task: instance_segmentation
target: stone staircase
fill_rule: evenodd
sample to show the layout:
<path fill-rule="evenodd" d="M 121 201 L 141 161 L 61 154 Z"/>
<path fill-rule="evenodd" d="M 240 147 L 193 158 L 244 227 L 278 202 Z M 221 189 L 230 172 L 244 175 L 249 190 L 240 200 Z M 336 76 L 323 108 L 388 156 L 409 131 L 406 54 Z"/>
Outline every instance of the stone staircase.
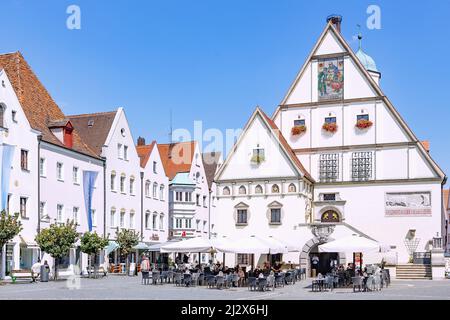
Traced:
<path fill-rule="evenodd" d="M 432 270 L 431 265 L 427 264 L 403 264 L 401 265 L 397 265 L 396 270 L 396 279 L 421 280 L 432 280 Z"/>

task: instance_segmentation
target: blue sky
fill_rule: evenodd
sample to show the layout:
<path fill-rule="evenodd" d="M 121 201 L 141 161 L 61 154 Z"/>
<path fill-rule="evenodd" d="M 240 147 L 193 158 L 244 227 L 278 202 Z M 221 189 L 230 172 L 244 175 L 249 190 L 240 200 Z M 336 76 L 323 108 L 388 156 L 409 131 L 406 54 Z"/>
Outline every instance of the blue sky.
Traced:
<path fill-rule="evenodd" d="M 450 78 L 446 69 L 450 49 L 448 16 L 450 1 L 429 1 L 418 4 L 405 1 L 292 1 L 231 0 L 161 1 L 52 0 L 42 1 L 2 0 L 2 27 L 0 31 L 0 52 L 21 51 L 39 77 L 66 114 L 107 111 L 124 106 L 136 140 L 139 135 L 167 143 L 171 109 L 173 113 L 173 127 L 192 129 L 194 120 L 203 120 L 203 128 L 241 128 L 257 104 L 270 114 L 275 110 L 321 32 L 328 14 L 337 13 L 343 15 L 343 35 L 355 50 L 357 42 L 351 39 L 358 31 L 356 24 L 362 24 L 364 50 L 374 58 L 382 74 L 381 87 L 419 138 L 430 140 L 432 156 L 446 172 L 450 172 L 448 133 Z M 81 30 L 66 29 L 66 9 L 71 3 L 81 7 Z M 368 16 L 366 9 L 371 3 L 381 7 L 381 30 L 369 30 L 365 27 Z"/>

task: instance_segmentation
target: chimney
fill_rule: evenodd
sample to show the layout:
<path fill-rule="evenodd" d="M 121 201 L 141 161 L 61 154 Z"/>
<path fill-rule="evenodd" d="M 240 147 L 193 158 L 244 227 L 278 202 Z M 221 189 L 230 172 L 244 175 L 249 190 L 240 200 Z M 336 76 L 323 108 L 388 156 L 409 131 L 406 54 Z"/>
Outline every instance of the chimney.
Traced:
<path fill-rule="evenodd" d="M 340 33 L 341 33 L 341 27 L 342 17 L 341 15 L 331 14 L 333 15 L 329 15 L 326 20 L 327 22 L 327 23 L 331 20 L 332 23 L 336 30 Z"/>
<path fill-rule="evenodd" d="M 145 144 L 145 138 L 144 138 L 140 136 L 139 136 L 137 140 L 137 145 L 140 146 L 144 146 Z"/>

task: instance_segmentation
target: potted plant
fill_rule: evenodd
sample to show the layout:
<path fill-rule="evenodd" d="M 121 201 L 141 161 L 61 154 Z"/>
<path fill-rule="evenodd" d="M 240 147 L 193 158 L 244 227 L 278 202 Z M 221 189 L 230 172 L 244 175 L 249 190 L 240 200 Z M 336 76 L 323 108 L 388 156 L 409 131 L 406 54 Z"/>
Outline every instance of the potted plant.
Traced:
<path fill-rule="evenodd" d="M 298 126 L 293 126 L 291 130 L 291 134 L 295 136 L 295 135 L 299 135 L 307 131 L 305 130 L 307 129 L 305 125 L 296 125 Z"/>
<path fill-rule="evenodd" d="M 335 133 L 337 131 L 338 127 L 336 123 L 334 122 L 325 122 L 322 127 L 322 129 L 326 131 L 331 133 Z"/>
<path fill-rule="evenodd" d="M 356 127 L 362 130 L 363 129 L 370 128 L 373 124 L 370 120 L 364 119 L 359 119 L 356 123 Z"/>

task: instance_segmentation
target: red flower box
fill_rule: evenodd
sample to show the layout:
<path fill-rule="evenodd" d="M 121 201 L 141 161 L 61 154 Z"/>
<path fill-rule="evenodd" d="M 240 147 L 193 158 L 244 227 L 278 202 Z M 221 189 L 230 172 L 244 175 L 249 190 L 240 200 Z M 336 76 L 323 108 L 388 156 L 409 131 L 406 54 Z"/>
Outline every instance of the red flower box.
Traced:
<path fill-rule="evenodd" d="M 327 122 L 323 124 L 322 129 L 326 131 L 331 133 L 335 133 L 337 131 L 338 127 L 336 123 L 334 122 L 327 123 Z"/>
<path fill-rule="evenodd" d="M 369 120 L 363 119 L 359 119 L 361 120 L 358 120 L 355 126 L 360 129 L 364 129 L 369 128 L 374 124 Z"/>
<path fill-rule="evenodd" d="M 300 126 L 296 126 L 292 127 L 291 132 L 292 135 L 299 135 L 307 131 L 305 130 L 307 129 L 305 125 L 298 125 Z"/>

